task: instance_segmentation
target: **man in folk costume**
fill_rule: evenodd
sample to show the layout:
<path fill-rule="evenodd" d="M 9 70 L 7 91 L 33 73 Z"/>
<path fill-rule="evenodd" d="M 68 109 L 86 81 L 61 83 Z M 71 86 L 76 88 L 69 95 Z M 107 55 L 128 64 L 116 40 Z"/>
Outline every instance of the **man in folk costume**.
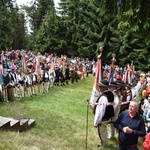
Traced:
<path fill-rule="evenodd" d="M 45 68 L 43 72 L 43 76 L 44 86 L 44 92 L 48 92 L 49 88 L 49 71 L 48 73 L 49 69 L 50 68 Z"/>
<path fill-rule="evenodd" d="M 81 78 L 81 81 L 84 77 L 83 76 L 83 65 L 81 61 L 79 64 L 78 76 L 80 80 Z"/>
<path fill-rule="evenodd" d="M 82 63 L 82 67 L 81 71 L 82 69 L 82 74 L 81 79 L 87 78 L 85 77 L 87 76 L 86 65 L 84 64 L 84 60 Z"/>
<path fill-rule="evenodd" d="M 129 107 L 129 104 L 132 99 L 132 90 L 131 92 L 132 85 L 130 84 L 126 84 L 126 87 L 125 87 L 127 95 L 126 99 L 126 103 L 127 101 L 128 103 L 126 107 L 128 107 L 126 109 L 130 108 Z"/>
<path fill-rule="evenodd" d="M 26 96 L 31 96 L 32 94 L 32 79 L 31 72 L 28 71 L 28 73 L 25 77 L 25 80 L 24 80 L 26 88 Z"/>
<path fill-rule="evenodd" d="M 113 104 L 114 112 L 114 118 L 113 116 L 111 122 L 113 123 L 110 124 L 110 128 L 111 130 L 109 138 L 114 138 L 115 136 L 115 132 L 114 123 L 118 117 L 119 113 L 120 113 L 120 109 L 122 101 L 122 94 L 121 96 L 118 92 L 118 87 L 117 83 L 113 81 L 114 82 L 109 83 L 109 88 L 112 92 L 114 95 L 114 106 Z"/>
<path fill-rule="evenodd" d="M 41 74 L 40 85 L 40 92 L 43 93 L 44 93 L 44 79 L 45 75 L 44 77 L 45 73 L 45 69 L 42 65 L 41 67 L 40 74 Z"/>
<path fill-rule="evenodd" d="M 57 66 L 59 65 L 55 65 L 54 71 L 55 73 L 55 77 L 54 84 L 58 86 L 59 86 L 59 76 L 60 72 L 59 74 L 60 70 L 61 69 Z"/>
<path fill-rule="evenodd" d="M 70 69 L 68 64 L 66 64 L 65 69 L 65 80 L 66 84 L 70 84 L 68 83 L 70 79 Z"/>
<path fill-rule="evenodd" d="M 7 93 L 8 101 L 14 101 L 15 99 L 14 92 L 14 88 L 16 83 L 14 81 L 12 74 L 11 70 L 12 72 L 11 68 L 9 71 L 8 69 L 8 74 L 3 78 L 5 78 L 4 81 L 6 90 L 7 88 Z"/>
<path fill-rule="evenodd" d="M 17 84 L 16 71 L 16 70 L 12 68 L 10 74 L 12 82 L 13 80 L 14 87 L 13 85 L 14 91 L 14 96 L 17 97 L 18 95 L 17 91 L 18 92 Z"/>
<path fill-rule="evenodd" d="M 104 146 L 108 145 L 108 140 L 107 129 L 107 125 L 111 122 L 111 118 L 114 117 L 114 109 L 112 104 L 110 105 L 106 105 L 109 103 L 113 103 L 114 101 L 114 97 L 113 93 L 109 90 L 108 91 L 109 82 L 106 80 L 101 80 L 98 85 L 99 91 L 101 92 L 101 96 L 99 97 L 97 101 L 98 105 L 96 105 L 95 112 L 94 120 L 94 124 L 95 128 L 99 129 L 98 130 L 98 134 L 101 142 L 100 143 Z"/>
<path fill-rule="evenodd" d="M 23 87 L 24 82 L 21 74 L 21 70 L 17 70 L 16 73 L 16 77 L 17 83 L 16 87 L 17 91 L 17 96 L 20 97 L 24 97 L 24 85 Z"/>
<path fill-rule="evenodd" d="M 64 80 L 65 82 L 63 74 L 63 69 L 61 67 L 59 73 L 59 78 L 60 84 L 61 86 L 65 86 L 65 83 Z"/>
<path fill-rule="evenodd" d="M 72 69 L 71 72 L 71 83 L 74 83 L 74 81 L 78 82 L 78 72 L 77 74 L 78 70 L 78 66 L 79 65 L 75 64 Z"/>
<path fill-rule="evenodd" d="M 59 76 L 59 80 L 61 84 L 61 86 L 64 86 L 65 84 L 65 62 L 64 57 L 63 55 L 61 62 L 60 60 L 60 65 Z"/>
<path fill-rule="evenodd" d="M 122 95 L 122 102 L 126 102 L 127 93 L 126 92 L 125 87 L 125 83 L 120 81 L 121 80 L 117 81 L 116 81 L 118 85 L 118 92 L 121 97 Z M 126 109 L 127 108 L 126 105 L 128 104 L 124 103 L 126 104 L 122 104 L 120 108 L 120 113 Z"/>
<path fill-rule="evenodd" d="M 32 69 L 32 89 L 33 95 L 36 95 L 38 93 L 37 90 L 37 76 L 34 69 Z"/>
<path fill-rule="evenodd" d="M 49 89 L 50 88 L 54 87 L 55 73 L 54 68 L 54 64 L 53 59 L 50 64 L 49 75 L 50 85 Z"/>

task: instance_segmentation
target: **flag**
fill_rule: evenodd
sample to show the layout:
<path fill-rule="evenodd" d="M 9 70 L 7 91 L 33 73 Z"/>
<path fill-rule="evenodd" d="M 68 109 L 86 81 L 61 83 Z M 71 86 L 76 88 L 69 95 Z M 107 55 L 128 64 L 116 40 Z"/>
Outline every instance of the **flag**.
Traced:
<path fill-rule="evenodd" d="M 133 69 L 134 69 L 132 65 L 131 67 L 128 63 L 128 66 L 123 79 L 123 82 L 127 84 L 131 84 L 132 83 L 133 73 L 134 73 Z"/>
<path fill-rule="evenodd" d="M 25 75 L 27 72 L 27 66 L 26 62 L 25 53 L 23 53 L 22 58 L 22 71 Z"/>
<path fill-rule="evenodd" d="M 36 57 L 36 61 L 35 72 L 37 76 L 38 84 L 40 82 L 41 78 L 41 73 L 40 60 L 39 59 L 40 55 L 37 55 Z"/>
<path fill-rule="evenodd" d="M 112 61 L 111 59 L 111 64 L 109 68 L 109 77 L 108 80 L 110 84 L 113 80 L 114 72 L 115 67 L 114 69 L 114 66 L 115 58 L 113 57 Z"/>
<path fill-rule="evenodd" d="M 102 55 L 101 53 L 98 57 L 97 63 L 96 64 L 96 68 L 95 79 L 92 92 L 90 100 L 91 106 L 93 109 L 94 107 L 95 106 L 91 104 L 95 103 L 100 95 L 100 92 L 98 90 L 98 84 L 102 79 L 102 67 L 101 63 L 102 65 L 101 60 Z"/>

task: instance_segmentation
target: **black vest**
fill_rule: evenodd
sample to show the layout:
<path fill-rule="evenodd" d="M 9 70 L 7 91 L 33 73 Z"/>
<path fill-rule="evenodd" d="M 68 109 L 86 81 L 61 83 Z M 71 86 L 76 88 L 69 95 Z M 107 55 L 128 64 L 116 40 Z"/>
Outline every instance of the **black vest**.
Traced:
<path fill-rule="evenodd" d="M 102 120 L 107 120 L 111 118 L 112 117 L 114 117 L 114 110 L 113 105 L 110 105 L 106 106 L 106 108 L 104 116 L 103 116 Z M 108 102 L 114 102 L 114 96 L 112 92 L 111 91 L 107 91 L 105 92 L 100 96 L 106 96 L 108 100 Z"/>

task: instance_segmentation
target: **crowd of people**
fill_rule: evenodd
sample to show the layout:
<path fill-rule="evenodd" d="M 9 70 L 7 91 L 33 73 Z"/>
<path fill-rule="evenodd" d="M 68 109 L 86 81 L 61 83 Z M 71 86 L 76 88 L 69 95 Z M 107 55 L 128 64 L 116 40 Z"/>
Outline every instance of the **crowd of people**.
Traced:
<path fill-rule="evenodd" d="M 122 67 L 112 64 L 103 64 L 102 69 L 102 74 L 103 80 L 99 81 L 97 85 L 98 85 L 96 92 L 96 98 L 91 97 L 90 104 L 92 107 L 94 115 L 94 125 L 98 130 L 98 134 L 100 138 L 101 143 L 103 146 L 108 145 L 108 139 L 114 138 L 117 130 L 118 130 L 119 148 L 121 150 L 137 150 L 138 138 L 146 135 L 143 145 L 145 150 L 150 150 L 150 144 L 148 144 L 149 139 L 150 115 L 150 72 L 144 74 L 139 71 L 135 71 L 133 64 Z M 63 86 L 77 82 L 81 79 L 88 77 L 88 73 L 92 73 L 94 77 L 98 75 L 96 75 L 97 62 L 91 61 L 87 58 L 85 59 L 77 57 L 69 58 L 64 55 L 58 56 L 55 54 L 50 54 L 46 53 L 42 55 L 39 51 L 36 55 L 36 53 L 31 51 L 19 50 L 13 50 L 9 51 L 1 51 L 0 64 L 0 101 L 3 102 L 14 101 L 16 97 L 25 97 L 47 92 L 55 86 Z M 108 136 L 107 132 L 108 124 L 110 124 L 110 135 Z"/>
<path fill-rule="evenodd" d="M 86 78 L 91 70 L 92 62 L 87 59 L 82 59 L 78 57 L 70 58 L 64 55 L 58 56 L 55 54 L 50 54 L 46 53 L 42 55 L 39 51 L 36 55 L 36 53 L 31 51 L 19 50 L 14 50 L 10 51 L 1 51 L 0 68 L 0 101 L 5 102 L 11 101 L 15 100 L 16 97 L 25 97 L 29 96 L 36 95 L 39 93 L 44 93 L 49 91 L 52 87 L 57 86 L 64 86 L 70 83 L 72 84 L 76 82 L 78 82 L 78 80 Z"/>
<path fill-rule="evenodd" d="M 115 134 L 118 134 L 119 150 L 138 150 L 138 141 L 139 137 L 143 137 L 143 146 L 142 144 L 144 150 L 150 150 L 150 110 L 150 71 L 145 74 L 139 71 L 135 71 L 132 65 L 124 68 L 117 66 L 119 65 L 113 65 L 113 76 L 110 77 L 111 71 L 107 70 L 107 66 L 104 67 L 103 78 L 99 81 L 95 87 L 96 91 L 92 92 L 91 98 L 89 104 L 93 110 L 94 114 L 94 127 L 97 128 L 100 141 L 99 146 L 107 146 L 109 142 L 109 139 L 115 138 Z M 108 135 L 108 129 L 110 126 L 110 132 Z M 94 73 L 95 77 L 97 77 L 96 72 Z"/>

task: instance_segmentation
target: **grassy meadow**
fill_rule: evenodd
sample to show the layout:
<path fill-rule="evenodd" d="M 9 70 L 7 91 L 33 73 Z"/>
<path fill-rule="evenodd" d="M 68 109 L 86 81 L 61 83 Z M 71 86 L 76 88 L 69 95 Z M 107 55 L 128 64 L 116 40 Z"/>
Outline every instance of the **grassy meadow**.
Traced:
<path fill-rule="evenodd" d="M 77 83 L 67 85 L 62 87 L 58 86 L 53 88 L 47 93 L 15 100 L 16 101 L 5 103 L 0 103 L 0 112 L 1 116 L 12 117 L 22 117 L 35 119 L 36 125 L 32 128 L 24 132 L 6 131 L 0 131 L 0 150 L 86 150 L 86 132 L 87 110 L 87 101 L 90 97 L 94 81 L 93 76 L 90 74 L 85 80 L 81 80 Z M 87 150 L 98 150 L 99 138 L 97 132 L 93 125 L 93 115 L 91 110 L 89 107 L 88 123 L 88 127 Z M 109 146 L 103 149 L 114 150 L 118 150 L 117 138 L 109 141 Z"/>

